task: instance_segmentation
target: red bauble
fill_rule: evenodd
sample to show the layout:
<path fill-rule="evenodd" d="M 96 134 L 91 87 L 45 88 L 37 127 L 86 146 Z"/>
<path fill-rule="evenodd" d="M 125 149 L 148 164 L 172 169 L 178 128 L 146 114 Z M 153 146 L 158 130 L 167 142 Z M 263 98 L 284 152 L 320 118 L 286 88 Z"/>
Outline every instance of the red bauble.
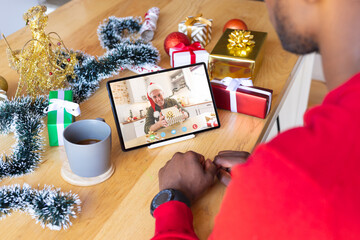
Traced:
<path fill-rule="evenodd" d="M 166 38 L 164 42 L 164 48 L 167 54 L 169 54 L 169 49 L 176 46 L 177 44 L 182 43 L 186 45 L 186 46 L 190 45 L 190 41 L 188 37 L 184 34 L 180 32 L 171 32 Z"/>
<path fill-rule="evenodd" d="M 228 28 L 233 29 L 248 30 L 247 26 L 244 21 L 243 21 L 239 19 L 232 19 L 230 20 L 224 25 L 223 32 Z"/>

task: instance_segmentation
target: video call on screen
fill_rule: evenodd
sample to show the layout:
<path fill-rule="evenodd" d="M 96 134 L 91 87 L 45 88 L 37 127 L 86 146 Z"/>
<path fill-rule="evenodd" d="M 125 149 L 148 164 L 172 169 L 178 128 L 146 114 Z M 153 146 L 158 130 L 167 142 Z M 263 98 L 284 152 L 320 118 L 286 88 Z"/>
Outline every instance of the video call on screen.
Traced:
<path fill-rule="evenodd" d="M 129 79 L 110 83 L 110 87 L 121 132 L 122 139 L 127 149 L 191 133 L 218 126 L 215 108 L 212 98 L 205 67 L 202 65 L 196 65 L 187 67 Z"/>

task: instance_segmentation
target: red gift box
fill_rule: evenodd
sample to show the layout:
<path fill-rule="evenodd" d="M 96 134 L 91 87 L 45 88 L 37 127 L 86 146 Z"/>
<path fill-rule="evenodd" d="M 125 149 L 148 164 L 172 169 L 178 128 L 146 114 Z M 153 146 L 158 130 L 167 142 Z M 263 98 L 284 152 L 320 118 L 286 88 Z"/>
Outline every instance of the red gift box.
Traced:
<path fill-rule="evenodd" d="M 212 119 L 207 122 L 207 127 L 217 127 L 218 125 L 218 123 L 216 119 Z"/>
<path fill-rule="evenodd" d="M 241 113 L 265 119 L 270 110 L 272 95 L 273 90 L 258 87 L 237 85 L 236 91 L 230 91 L 227 85 L 222 83 L 221 81 L 213 80 L 211 84 L 216 104 L 218 108 L 229 110 L 229 111 Z"/>
<path fill-rule="evenodd" d="M 209 53 L 203 48 L 201 46 L 199 42 L 196 42 L 188 46 L 186 46 L 182 43 L 180 43 L 174 47 L 169 49 L 170 60 L 170 64 L 173 68 L 174 67 L 182 66 L 195 63 L 204 62 L 207 67 Z"/>

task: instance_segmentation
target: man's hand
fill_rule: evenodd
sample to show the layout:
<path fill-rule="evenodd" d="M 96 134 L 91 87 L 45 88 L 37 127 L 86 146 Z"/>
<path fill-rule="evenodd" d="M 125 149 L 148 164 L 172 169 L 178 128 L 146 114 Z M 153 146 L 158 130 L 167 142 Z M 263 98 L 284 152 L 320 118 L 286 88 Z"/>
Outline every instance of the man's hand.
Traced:
<path fill-rule="evenodd" d="M 165 120 L 165 116 L 162 115 L 162 113 L 160 113 L 159 121 L 157 122 L 158 126 L 158 129 L 165 127 L 169 126 L 168 125 L 167 121 Z"/>
<path fill-rule="evenodd" d="M 187 120 L 185 119 L 189 118 L 189 116 L 187 112 L 180 110 L 183 115 L 182 118 L 183 116 L 183 120 Z"/>
<path fill-rule="evenodd" d="M 217 176 L 222 183 L 227 186 L 230 182 L 231 180 L 231 176 L 230 174 L 231 170 L 235 165 L 240 164 L 246 162 L 247 159 L 250 155 L 250 153 L 243 151 L 223 151 L 219 152 L 214 161 L 215 165 L 219 168 Z"/>
<path fill-rule="evenodd" d="M 189 118 L 189 116 L 187 112 L 183 111 L 183 109 L 179 107 L 176 105 L 175 104 L 176 109 L 177 107 L 179 111 L 182 115 L 182 120 L 187 120 L 185 119 Z"/>
<path fill-rule="evenodd" d="M 166 189 L 170 188 L 178 190 L 184 193 L 188 197 L 191 202 L 193 202 L 201 196 L 214 182 L 214 178 L 216 174 L 217 169 L 210 159 L 205 160 L 204 156 L 200 154 L 191 151 L 184 153 L 175 153 L 171 160 L 168 161 L 164 167 L 160 169 L 159 174 L 159 187 L 160 191 Z"/>

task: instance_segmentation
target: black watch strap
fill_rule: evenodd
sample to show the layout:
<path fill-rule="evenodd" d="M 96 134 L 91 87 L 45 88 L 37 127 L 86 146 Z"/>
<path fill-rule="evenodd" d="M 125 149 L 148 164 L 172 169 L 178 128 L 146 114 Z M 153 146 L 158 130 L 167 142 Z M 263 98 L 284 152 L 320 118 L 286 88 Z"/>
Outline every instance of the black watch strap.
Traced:
<path fill-rule="evenodd" d="M 190 201 L 181 191 L 174 189 L 165 189 L 161 191 L 153 198 L 153 199 L 151 203 L 150 210 L 151 215 L 153 215 L 153 213 L 157 207 L 166 202 L 173 201 L 173 200 L 182 202 L 186 204 L 189 208 L 191 206 Z"/>

